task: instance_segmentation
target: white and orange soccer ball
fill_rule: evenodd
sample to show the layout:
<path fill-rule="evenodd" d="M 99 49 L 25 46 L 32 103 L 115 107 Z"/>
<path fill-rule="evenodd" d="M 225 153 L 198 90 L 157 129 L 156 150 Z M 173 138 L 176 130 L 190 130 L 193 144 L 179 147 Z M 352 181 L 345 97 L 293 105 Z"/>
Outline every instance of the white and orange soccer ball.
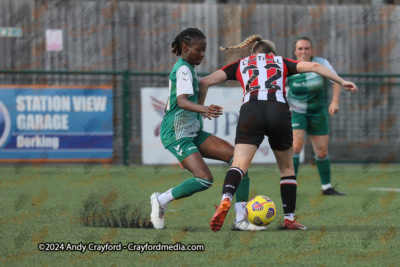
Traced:
<path fill-rule="evenodd" d="M 265 196 L 256 196 L 247 203 L 246 208 L 246 215 L 248 219 L 248 221 L 254 225 L 259 226 L 265 226 L 271 223 L 274 219 L 276 215 L 276 208 L 274 202 L 269 198 Z"/>

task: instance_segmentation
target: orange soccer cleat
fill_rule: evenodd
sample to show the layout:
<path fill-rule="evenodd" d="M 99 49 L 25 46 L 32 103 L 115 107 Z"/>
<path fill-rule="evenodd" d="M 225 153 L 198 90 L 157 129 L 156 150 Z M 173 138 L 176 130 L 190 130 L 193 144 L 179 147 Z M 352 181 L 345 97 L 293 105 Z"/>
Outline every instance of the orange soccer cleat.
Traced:
<path fill-rule="evenodd" d="M 211 230 L 215 231 L 219 231 L 221 228 L 224 222 L 224 220 L 230 208 L 231 204 L 231 202 L 229 198 L 224 198 L 226 199 L 222 200 L 214 215 L 211 220 L 210 225 Z"/>
<path fill-rule="evenodd" d="M 291 221 L 287 219 L 285 219 L 283 225 L 280 229 L 283 230 L 305 230 L 308 228 L 300 224 L 295 220 Z"/>

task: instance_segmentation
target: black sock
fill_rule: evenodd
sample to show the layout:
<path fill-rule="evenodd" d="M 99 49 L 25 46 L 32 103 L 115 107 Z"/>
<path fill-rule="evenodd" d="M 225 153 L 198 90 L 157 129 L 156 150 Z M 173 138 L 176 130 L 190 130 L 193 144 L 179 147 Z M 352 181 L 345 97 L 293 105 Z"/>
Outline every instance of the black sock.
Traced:
<path fill-rule="evenodd" d="M 297 183 L 296 176 L 289 176 L 285 177 L 281 177 L 280 187 L 284 213 L 285 217 L 290 215 L 290 213 L 294 213 L 296 205 Z"/>
<path fill-rule="evenodd" d="M 241 180 L 243 177 L 243 172 L 239 168 L 233 167 L 227 172 L 225 179 L 222 194 L 231 198 L 231 201 L 239 185 Z"/>

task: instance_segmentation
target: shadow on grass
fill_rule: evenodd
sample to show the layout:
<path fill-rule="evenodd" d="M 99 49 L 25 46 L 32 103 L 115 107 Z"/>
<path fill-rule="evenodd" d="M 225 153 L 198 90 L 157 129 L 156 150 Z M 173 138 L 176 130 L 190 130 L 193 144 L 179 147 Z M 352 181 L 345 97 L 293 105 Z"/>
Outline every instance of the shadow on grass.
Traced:
<path fill-rule="evenodd" d="M 332 232 L 344 232 L 348 233 L 353 232 L 363 232 L 367 233 L 371 232 L 375 232 L 380 229 L 382 229 L 382 226 L 374 225 L 357 224 L 357 225 L 347 225 L 340 224 L 342 225 L 330 225 L 326 226 L 327 231 Z"/>
<path fill-rule="evenodd" d="M 141 208 L 143 203 L 139 203 L 138 205 L 132 205 L 128 204 L 118 207 L 108 207 L 104 202 L 101 195 L 97 193 L 93 193 L 84 201 L 82 210 L 80 213 L 79 224 L 83 226 L 98 227 L 134 228 L 143 228 L 150 229 L 154 227 L 148 215 L 144 215 Z"/>

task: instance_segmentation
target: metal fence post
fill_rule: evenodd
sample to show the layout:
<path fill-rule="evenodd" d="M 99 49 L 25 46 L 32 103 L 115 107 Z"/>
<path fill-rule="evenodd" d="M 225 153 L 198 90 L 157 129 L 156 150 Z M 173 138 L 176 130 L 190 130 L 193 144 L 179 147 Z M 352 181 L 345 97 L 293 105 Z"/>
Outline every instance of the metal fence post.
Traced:
<path fill-rule="evenodd" d="M 129 165 L 130 161 L 129 160 L 130 140 L 131 122 L 131 116 L 130 101 L 131 103 L 130 94 L 130 79 L 129 70 L 125 70 L 123 74 L 123 164 L 125 165 Z"/>

